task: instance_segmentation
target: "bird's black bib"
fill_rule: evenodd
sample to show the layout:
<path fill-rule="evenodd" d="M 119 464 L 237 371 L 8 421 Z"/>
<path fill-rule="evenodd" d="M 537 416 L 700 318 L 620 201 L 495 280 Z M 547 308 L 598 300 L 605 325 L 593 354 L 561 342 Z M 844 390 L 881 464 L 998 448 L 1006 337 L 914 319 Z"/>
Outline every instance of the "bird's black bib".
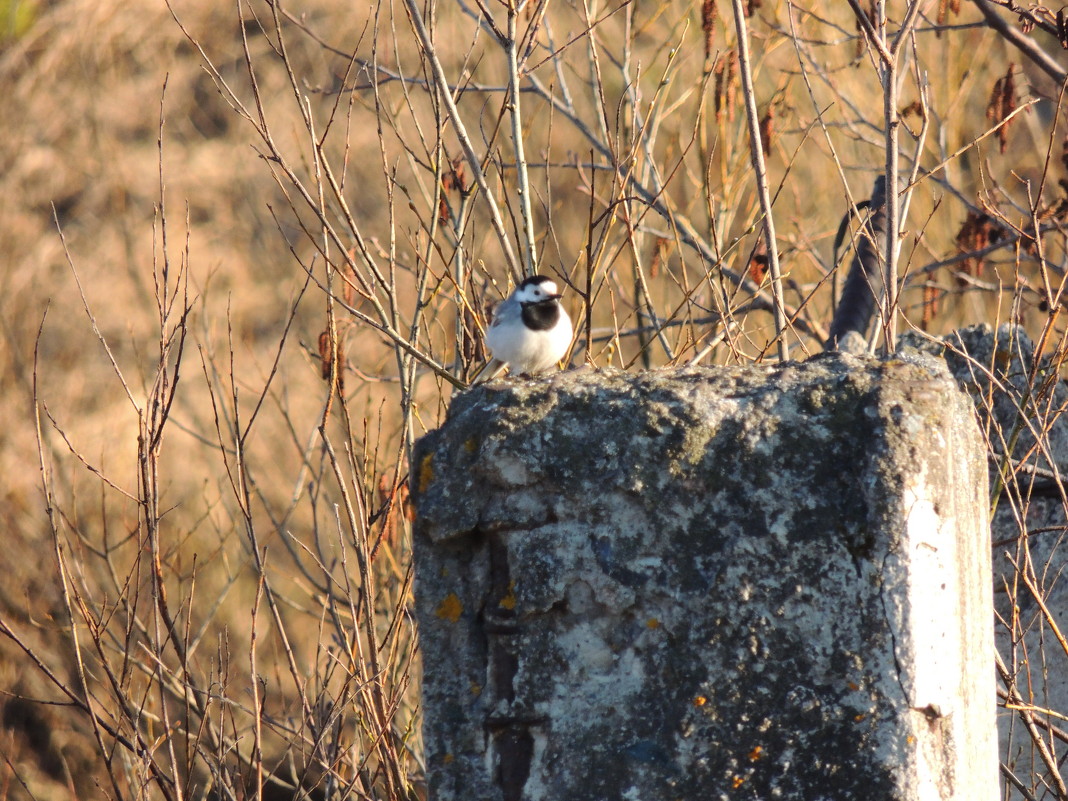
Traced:
<path fill-rule="evenodd" d="M 534 303 L 523 303 L 521 315 L 523 321 L 527 328 L 536 331 L 543 331 L 548 330 L 555 326 L 560 318 L 560 305 L 552 298 Z"/>

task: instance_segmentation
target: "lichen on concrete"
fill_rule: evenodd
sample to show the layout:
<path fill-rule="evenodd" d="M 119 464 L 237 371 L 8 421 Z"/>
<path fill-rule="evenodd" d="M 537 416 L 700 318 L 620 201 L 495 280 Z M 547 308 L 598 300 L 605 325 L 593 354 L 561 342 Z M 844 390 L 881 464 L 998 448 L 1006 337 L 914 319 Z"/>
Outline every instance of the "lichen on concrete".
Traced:
<path fill-rule="evenodd" d="M 931 678 L 933 639 L 989 657 L 988 638 L 961 623 L 989 598 L 989 564 L 985 544 L 985 469 L 968 402 L 934 359 L 875 361 L 837 353 L 786 366 L 624 372 L 575 370 L 544 379 L 497 381 L 457 396 L 444 426 L 418 442 L 415 457 L 417 607 L 424 661 L 424 734 L 432 798 L 443 801 L 741 798 L 825 799 L 989 798 L 960 772 L 960 750 L 972 759 L 993 741 L 977 729 L 994 720 L 991 675 Z M 964 561 L 928 560 L 924 569 L 954 573 L 947 593 L 932 599 L 916 585 L 912 571 L 923 548 L 939 549 Z M 916 605 L 927 599 L 953 605 L 940 615 Z M 916 795 L 928 783 L 943 795 Z"/>

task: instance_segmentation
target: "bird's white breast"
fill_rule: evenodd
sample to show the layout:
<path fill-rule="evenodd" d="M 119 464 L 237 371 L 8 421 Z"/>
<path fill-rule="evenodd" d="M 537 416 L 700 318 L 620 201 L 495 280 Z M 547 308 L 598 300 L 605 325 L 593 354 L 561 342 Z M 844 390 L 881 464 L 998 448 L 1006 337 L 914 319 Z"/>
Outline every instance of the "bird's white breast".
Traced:
<path fill-rule="evenodd" d="M 573 330 L 569 316 L 561 306 L 559 322 L 550 329 L 535 331 L 524 325 L 519 315 L 494 323 L 487 333 L 487 345 L 495 358 L 506 363 L 517 373 L 537 373 L 548 369 L 561 360 L 566 354 L 571 342 Z"/>

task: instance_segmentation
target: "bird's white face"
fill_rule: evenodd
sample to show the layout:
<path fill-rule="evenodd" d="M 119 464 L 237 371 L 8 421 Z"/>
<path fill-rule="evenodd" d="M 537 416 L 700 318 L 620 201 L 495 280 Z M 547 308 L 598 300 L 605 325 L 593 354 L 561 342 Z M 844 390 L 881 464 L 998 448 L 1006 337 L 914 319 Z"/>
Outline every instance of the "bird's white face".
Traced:
<path fill-rule="evenodd" d="M 523 287 L 517 290 L 515 294 L 516 299 L 521 303 L 534 303 L 542 301 L 549 297 L 559 294 L 555 282 L 549 280 Z"/>

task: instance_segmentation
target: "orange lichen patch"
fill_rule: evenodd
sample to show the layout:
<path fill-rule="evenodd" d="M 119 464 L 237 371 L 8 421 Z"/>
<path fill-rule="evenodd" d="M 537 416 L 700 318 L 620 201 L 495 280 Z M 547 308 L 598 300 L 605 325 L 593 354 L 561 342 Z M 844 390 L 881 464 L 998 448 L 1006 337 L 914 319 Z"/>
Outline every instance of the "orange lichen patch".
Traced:
<path fill-rule="evenodd" d="M 499 601 L 498 606 L 508 610 L 514 610 L 516 603 L 516 597 L 514 593 L 514 588 L 515 582 L 511 581 L 508 586 L 508 593 Z"/>
<path fill-rule="evenodd" d="M 857 722 L 861 722 L 866 719 L 866 715 L 864 714 L 858 714 L 854 716 L 854 721 Z"/>
<path fill-rule="evenodd" d="M 434 476 L 432 463 L 433 457 L 433 453 L 428 453 L 423 458 L 420 463 L 418 474 L 418 489 L 420 493 L 425 492 Z"/>
<path fill-rule="evenodd" d="M 462 603 L 455 593 L 450 593 L 439 605 L 435 612 L 437 617 L 448 620 L 453 623 L 458 621 L 463 611 Z"/>
<path fill-rule="evenodd" d="M 476 439 L 472 437 L 468 439 L 464 442 L 464 448 L 466 452 L 470 453 L 474 453 L 478 448 L 478 443 Z"/>
<path fill-rule="evenodd" d="M 652 629 L 658 629 L 661 625 L 660 621 L 656 617 L 650 618 L 646 621 L 647 628 Z"/>
<path fill-rule="evenodd" d="M 476 696 L 480 695 L 482 690 L 482 686 L 478 683 L 472 682 L 470 688 L 471 694 Z"/>
<path fill-rule="evenodd" d="M 699 707 L 704 706 L 708 700 L 705 696 L 699 695 L 693 698 L 692 703 L 695 707 Z"/>
<path fill-rule="evenodd" d="M 751 750 L 747 756 L 748 760 L 752 762 L 759 760 L 762 756 L 762 746 L 758 745 Z"/>
<path fill-rule="evenodd" d="M 911 735 L 906 736 L 906 741 L 908 745 L 912 745 L 915 741 L 915 737 Z"/>
<path fill-rule="evenodd" d="M 860 689 L 858 684 L 854 682 L 850 681 L 847 683 L 847 687 L 852 691 L 857 691 Z"/>
<path fill-rule="evenodd" d="M 443 764 L 449 764 L 454 761 L 454 756 L 450 752 L 443 757 Z"/>
<path fill-rule="evenodd" d="M 738 789 L 746 781 L 745 777 L 739 776 L 735 776 L 732 780 L 732 785 L 733 789 Z"/>

